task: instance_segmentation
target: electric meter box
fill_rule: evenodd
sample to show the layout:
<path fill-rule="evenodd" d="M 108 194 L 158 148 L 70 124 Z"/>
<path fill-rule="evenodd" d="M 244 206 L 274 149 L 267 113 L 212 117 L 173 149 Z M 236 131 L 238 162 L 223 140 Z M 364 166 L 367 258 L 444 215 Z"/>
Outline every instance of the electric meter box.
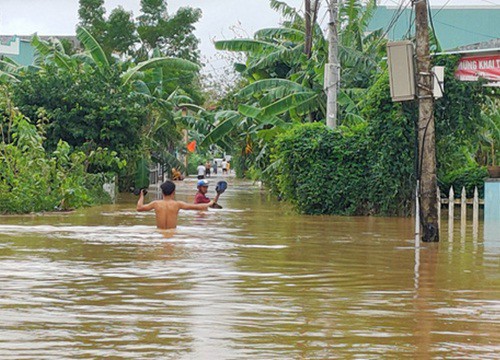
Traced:
<path fill-rule="evenodd" d="M 411 41 L 399 41 L 395 42 L 389 42 L 387 46 L 388 64 L 390 80 L 390 87 L 391 97 L 393 101 L 406 101 L 415 99 L 416 94 L 414 64 L 414 49 Z"/>

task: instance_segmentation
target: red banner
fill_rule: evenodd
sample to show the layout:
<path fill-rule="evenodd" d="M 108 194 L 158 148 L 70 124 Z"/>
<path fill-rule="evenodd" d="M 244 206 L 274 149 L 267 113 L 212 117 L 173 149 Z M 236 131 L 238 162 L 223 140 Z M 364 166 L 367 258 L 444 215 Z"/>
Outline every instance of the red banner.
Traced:
<path fill-rule="evenodd" d="M 462 57 L 458 64 L 458 66 L 455 75 L 460 81 L 476 81 L 481 78 L 492 81 L 500 81 L 500 53 L 499 55 L 479 56 L 466 56 Z"/>

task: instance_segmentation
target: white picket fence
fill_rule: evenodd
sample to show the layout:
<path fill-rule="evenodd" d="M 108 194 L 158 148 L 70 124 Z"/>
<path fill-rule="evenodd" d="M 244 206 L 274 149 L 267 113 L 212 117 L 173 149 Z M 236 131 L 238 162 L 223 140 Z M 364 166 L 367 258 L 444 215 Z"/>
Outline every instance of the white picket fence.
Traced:
<path fill-rule="evenodd" d="M 478 190 L 476 186 L 474 190 L 474 197 L 471 199 L 467 199 L 465 187 L 462 188 L 460 199 L 455 199 L 455 195 L 453 187 L 451 187 L 449 193 L 448 198 L 442 198 L 438 187 L 438 201 L 440 205 L 438 208 L 438 218 L 441 219 L 441 208 L 443 204 L 448 204 L 448 233 L 453 235 L 455 218 L 455 206 L 460 205 L 460 219 L 461 237 L 465 237 L 465 235 L 467 224 L 467 205 L 472 205 L 472 225 L 473 237 L 477 238 L 479 227 L 479 205 L 484 205 L 484 200 L 479 199 Z"/>

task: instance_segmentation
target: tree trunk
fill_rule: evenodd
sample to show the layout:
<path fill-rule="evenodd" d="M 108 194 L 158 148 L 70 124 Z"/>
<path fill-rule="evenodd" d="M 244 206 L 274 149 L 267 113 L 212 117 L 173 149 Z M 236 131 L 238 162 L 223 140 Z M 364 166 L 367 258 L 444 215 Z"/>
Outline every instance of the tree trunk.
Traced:
<path fill-rule="evenodd" d="M 305 4 L 304 2 L 305 8 L 305 41 L 304 52 L 306 55 L 308 59 L 309 59 L 311 55 L 312 45 L 312 37 L 311 16 L 311 0 L 305 0 Z"/>
<path fill-rule="evenodd" d="M 319 0 L 314 0 L 312 4 L 310 0 L 304 0 L 305 14 L 305 41 L 304 52 L 309 60 L 311 56 L 312 52 L 313 34 L 319 8 Z"/>

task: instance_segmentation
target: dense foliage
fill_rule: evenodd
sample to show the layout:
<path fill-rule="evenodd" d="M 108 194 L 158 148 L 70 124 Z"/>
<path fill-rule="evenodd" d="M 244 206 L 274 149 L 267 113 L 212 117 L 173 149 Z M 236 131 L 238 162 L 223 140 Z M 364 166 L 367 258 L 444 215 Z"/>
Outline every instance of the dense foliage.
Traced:
<path fill-rule="evenodd" d="M 252 39 L 236 39 L 215 42 L 218 49 L 244 53 L 247 57 L 245 63 L 235 63 L 235 68 L 248 83 L 235 94 L 236 106 L 239 117 L 228 117 L 216 124 L 216 128 L 207 136 L 206 142 L 230 143 L 233 150 L 238 149 L 237 173 L 244 174 L 249 170 L 252 177 L 256 176 L 269 165 L 269 144 L 276 135 L 285 131 L 294 124 L 306 122 L 325 121 L 326 105 L 326 97 L 324 89 L 324 71 L 328 56 L 328 44 L 323 31 L 318 23 L 314 21 L 315 15 L 311 19 L 282 1 L 270 0 L 271 6 L 282 14 L 285 19 L 281 27 L 262 29 L 256 32 Z M 346 125 L 354 125 L 364 121 L 359 112 L 359 102 L 363 100 L 367 90 L 373 83 L 373 77 L 383 69 L 382 61 L 386 41 L 380 31 L 367 32 L 367 25 L 375 7 L 375 1 L 370 1 L 364 6 L 359 0 L 348 0 L 339 7 L 339 58 L 342 62 L 340 87 L 338 97 L 339 123 Z"/>
<path fill-rule="evenodd" d="M 388 80 L 386 75 L 381 77 L 367 97 L 365 115 L 369 121 L 353 126 L 342 126 L 334 131 L 319 123 L 298 125 L 278 137 L 271 157 L 276 166 L 269 180 L 281 196 L 295 204 L 299 211 L 310 214 L 339 214 L 362 215 L 374 214 L 395 215 L 406 215 L 410 214 L 414 179 L 414 125 L 399 104 L 393 105 L 388 95 Z"/>
<path fill-rule="evenodd" d="M 137 100 L 131 94 L 131 88 L 122 85 L 120 78 L 116 72 L 105 79 L 96 69 L 78 72 L 59 71 L 56 66 L 47 66 L 43 72 L 27 73 L 22 82 L 14 86 L 13 101 L 28 118 L 36 120 L 41 118 L 45 120 L 44 125 L 46 133 L 46 140 L 43 145 L 50 151 L 54 150 L 60 139 L 66 142 L 72 147 L 88 151 L 94 150 L 100 147 L 115 151 L 123 157 L 138 150 L 141 144 L 140 129 L 146 124 L 146 113 Z"/>
<path fill-rule="evenodd" d="M 103 190 L 102 184 L 110 178 L 103 174 L 89 174 L 86 170 L 87 163 L 93 155 L 87 155 L 80 151 L 73 151 L 68 143 L 60 140 L 52 151 L 46 152 L 43 146 L 44 132 L 42 127 L 37 127 L 29 122 L 23 115 L 13 108 L 4 108 L 1 119 L 2 137 L 0 144 L 0 213 L 20 213 L 61 210 L 66 210 L 109 201 L 109 196 Z"/>
<path fill-rule="evenodd" d="M 93 37 L 100 43 L 107 54 L 131 55 L 140 61 L 148 59 L 154 49 L 159 50 L 163 56 L 177 57 L 199 63 L 200 57 L 198 47 L 199 41 L 194 34 L 195 24 L 201 19 L 201 9 L 186 7 L 181 7 L 174 14 L 169 14 L 167 10 L 167 2 L 163 0 L 140 0 L 140 14 L 135 20 L 132 13 L 124 10 L 121 6 L 113 9 L 107 19 L 105 16 L 106 10 L 104 6 L 105 0 L 79 0 L 79 25 L 89 30 Z"/>
<path fill-rule="evenodd" d="M 376 1 L 347 0 L 339 6 L 339 54 L 341 78 L 337 101 L 339 127 L 334 132 L 325 128 L 326 98 L 324 88 L 325 65 L 328 57 L 328 44 L 323 31 L 317 21 L 318 9 L 310 0 L 305 1 L 307 16 L 281 1 L 270 0 L 271 7 L 280 12 L 284 19 L 282 26 L 258 30 L 252 38 L 217 41 L 216 48 L 243 54 L 245 60 L 234 64 L 241 78 L 220 102 L 203 110 L 204 94 L 200 91 L 198 41 L 192 32 L 202 13 L 198 9 L 182 8 L 169 15 L 166 0 L 141 0 L 141 11 L 138 17 L 118 7 L 105 18 L 104 0 L 80 0 L 80 26 L 76 34 L 84 51 L 70 49 L 59 41 L 43 42 L 35 36 L 32 43 L 39 53 L 33 66 L 21 67 L 10 61 L 0 61 L 0 81 L 9 83 L 13 91 L 13 102 L 37 128 L 47 159 L 57 159 L 57 154 L 66 151 L 71 163 L 77 165 L 84 156 L 83 172 L 121 171 L 121 190 L 147 182 L 150 162 L 160 163 L 167 171 L 173 166 L 185 172 L 182 156 L 186 154 L 185 138 L 198 141 L 196 153 L 189 156 L 188 168 L 194 171 L 198 161 L 213 157 L 217 153 L 230 152 L 237 175 L 264 180 L 285 199 L 290 200 L 302 212 L 314 214 L 371 214 L 406 215 L 410 213 L 418 166 L 415 159 L 417 111 L 415 102 L 397 103 L 391 102 L 385 58 L 385 37 L 381 30 L 367 32 L 367 25 L 376 7 Z M 446 66 L 445 95 L 435 103 L 436 137 L 439 184 L 444 195 L 453 185 L 457 194 L 463 184 L 471 194 L 475 185 L 481 187 L 486 165 L 498 163 L 500 140 L 500 120 L 498 89 L 484 90 L 481 83 L 459 82 L 453 75 L 458 56 L 436 56 L 433 63 Z M 13 137 L 4 146 L 17 146 Z"/>

